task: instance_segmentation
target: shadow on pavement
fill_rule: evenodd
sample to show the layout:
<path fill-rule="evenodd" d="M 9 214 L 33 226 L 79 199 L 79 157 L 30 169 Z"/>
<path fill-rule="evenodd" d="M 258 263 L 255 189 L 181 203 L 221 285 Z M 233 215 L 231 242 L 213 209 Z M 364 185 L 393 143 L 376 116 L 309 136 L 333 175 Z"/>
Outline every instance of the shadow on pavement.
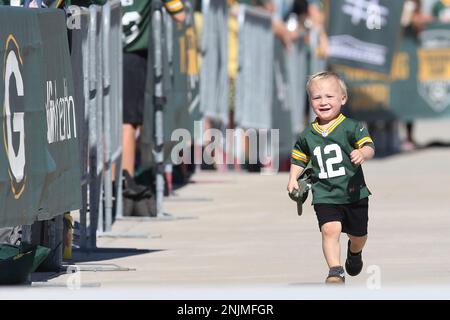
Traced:
<path fill-rule="evenodd" d="M 31 274 L 30 280 L 33 286 L 47 286 L 52 285 L 57 287 L 61 286 L 63 287 L 67 285 L 64 283 L 58 283 L 48 284 L 48 281 L 68 273 L 68 265 L 77 265 L 80 271 L 133 271 L 134 269 L 126 267 L 122 267 L 118 265 L 109 263 L 85 263 L 88 262 L 102 262 L 106 260 L 110 260 L 132 256 L 164 251 L 159 249 L 154 250 L 142 249 L 118 248 L 98 248 L 90 251 L 84 251 L 77 249 L 73 251 L 72 260 L 66 261 L 65 260 L 59 272 L 38 272 Z M 98 286 L 98 284 L 91 284 L 94 286 Z"/>
<path fill-rule="evenodd" d="M 139 255 L 157 252 L 165 251 L 158 249 L 153 250 L 145 249 L 119 248 L 98 248 L 93 250 L 87 251 L 78 250 L 74 250 L 72 256 L 72 260 L 68 261 L 72 264 L 85 262 L 89 262 L 109 260 Z"/>
<path fill-rule="evenodd" d="M 416 149 L 420 149 L 435 148 L 446 148 L 450 147 L 450 142 L 449 142 L 436 141 L 432 142 L 422 146 L 420 146 Z"/>

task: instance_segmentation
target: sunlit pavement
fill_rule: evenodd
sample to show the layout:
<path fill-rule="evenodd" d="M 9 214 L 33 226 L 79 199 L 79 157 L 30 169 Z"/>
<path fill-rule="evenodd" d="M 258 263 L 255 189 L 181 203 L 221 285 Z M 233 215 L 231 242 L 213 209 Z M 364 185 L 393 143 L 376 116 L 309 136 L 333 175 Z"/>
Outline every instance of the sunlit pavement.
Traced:
<path fill-rule="evenodd" d="M 288 197 L 286 191 L 287 173 L 268 175 L 237 173 L 200 172 L 194 175 L 192 181 L 164 203 L 164 209 L 173 219 L 162 221 L 134 220 L 120 220 L 114 226 L 112 231 L 125 237 L 117 238 L 103 237 L 98 239 L 98 247 L 110 249 L 82 256 L 87 270 L 75 275 L 61 275 L 33 285 L 37 288 L 27 292 L 72 286 L 84 288 L 92 295 L 107 290 L 114 296 L 114 291 L 129 288 L 130 297 L 153 298 L 157 296 L 164 298 L 203 298 L 207 296 L 221 298 L 238 298 L 248 292 L 247 298 L 297 298 L 306 290 L 314 295 L 327 297 L 323 284 L 327 271 L 321 249 L 321 239 L 314 212 L 309 199 L 301 217 L 297 216 L 295 205 Z M 373 195 L 370 199 L 369 240 L 363 253 L 365 268 L 357 278 L 347 277 L 348 294 L 379 298 L 385 288 L 407 288 L 444 286 L 450 283 L 450 171 L 448 167 L 450 156 L 450 147 L 442 148 L 427 148 L 388 158 L 374 160 L 364 164 L 366 180 Z M 435 139 L 450 142 L 450 122 L 420 122 L 416 133 L 424 143 Z M 346 245 L 346 236 L 341 237 L 343 263 Z M 395 298 L 398 291 L 390 290 L 386 297 Z M 443 295 L 444 291 L 431 288 L 430 292 Z M 426 291 L 408 290 L 411 296 Z M 260 294 L 251 296 L 252 290 Z"/>

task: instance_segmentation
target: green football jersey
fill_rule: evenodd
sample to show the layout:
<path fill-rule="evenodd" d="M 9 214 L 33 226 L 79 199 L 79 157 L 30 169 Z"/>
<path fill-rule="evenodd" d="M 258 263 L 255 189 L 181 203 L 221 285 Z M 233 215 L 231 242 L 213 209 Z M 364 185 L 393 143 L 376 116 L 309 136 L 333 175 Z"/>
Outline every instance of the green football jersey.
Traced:
<path fill-rule="evenodd" d="M 123 47 L 125 52 L 133 52 L 148 49 L 149 43 L 149 37 L 151 17 L 151 0 L 121 0 L 123 11 L 122 23 L 124 35 L 124 42 Z M 162 0 L 165 8 L 172 15 L 182 12 L 184 9 L 183 3 L 179 0 Z"/>
<path fill-rule="evenodd" d="M 450 1 L 446 0 L 447 1 L 441 1 L 443 0 L 440 1 L 435 3 L 433 7 L 432 8 L 432 15 L 435 17 L 440 18 L 441 15 L 444 16 L 449 14 L 450 10 Z"/>
<path fill-rule="evenodd" d="M 292 151 L 291 163 L 305 168 L 308 164 L 313 168 L 312 180 L 313 204 L 325 203 L 328 204 L 341 204 L 352 203 L 367 197 L 371 194 L 366 185 L 364 178 L 362 167 L 359 165 L 354 165 L 350 159 L 350 153 L 354 150 L 367 145 L 375 147 L 366 127 L 357 121 L 347 118 L 344 115 L 340 114 L 333 124 L 325 131 L 320 128 L 317 121 L 309 125 L 300 135 Z"/>

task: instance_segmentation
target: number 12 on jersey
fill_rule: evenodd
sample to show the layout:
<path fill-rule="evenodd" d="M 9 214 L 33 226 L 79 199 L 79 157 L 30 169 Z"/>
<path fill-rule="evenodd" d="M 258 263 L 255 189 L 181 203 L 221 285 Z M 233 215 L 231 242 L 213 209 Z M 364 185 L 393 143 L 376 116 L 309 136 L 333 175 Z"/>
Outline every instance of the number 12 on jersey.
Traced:
<path fill-rule="evenodd" d="M 333 166 L 334 165 L 342 163 L 343 160 L 341 148 L 336 144 L 332 144 L 324 147 L 323 150 L 323 154 L 327 155 L 333 152 L 335 153 L 335 156 L 327 159 L 325 163 L 326 167 L 326 171 L 325 169 L 323 160 L 321 147 L 319 146 L 316 147 L 313 152 L 317 159 L 320 170 L 319 175 L 319 179 L 325 179 L 337 177 L 342 176 L 346 174 L 345 167 L 341 166 L 335 170 Z"/>

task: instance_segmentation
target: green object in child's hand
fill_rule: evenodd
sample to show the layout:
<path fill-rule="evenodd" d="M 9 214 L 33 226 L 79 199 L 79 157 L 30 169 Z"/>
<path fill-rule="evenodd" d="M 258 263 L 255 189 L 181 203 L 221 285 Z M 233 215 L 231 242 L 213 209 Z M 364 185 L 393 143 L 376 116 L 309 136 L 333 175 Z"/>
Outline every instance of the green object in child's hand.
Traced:
<path fill-rule="evenodd" d="M 297 212 L 299 216 L 302 215 L 302 206 L 305 201 L 306 201 L 310 188 L 310 184 L 309 186 L 312 170 L 308 169 L 305 169 L 303 173 L 300 176 L 297 181 L 299 186 L 299 189 L 294 189 L 289 193 L 289 197 L 294 201 L 297 202 Z"/>

